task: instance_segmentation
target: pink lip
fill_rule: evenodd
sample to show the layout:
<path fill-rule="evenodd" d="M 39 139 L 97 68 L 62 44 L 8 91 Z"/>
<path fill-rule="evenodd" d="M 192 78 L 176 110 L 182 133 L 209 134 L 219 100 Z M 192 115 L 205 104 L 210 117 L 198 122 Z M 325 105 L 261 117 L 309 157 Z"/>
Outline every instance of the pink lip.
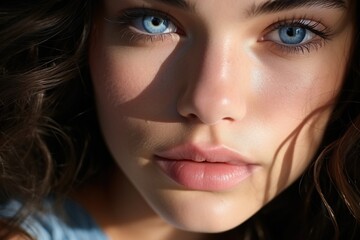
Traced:
<path fill-rule="evenodd" d="M 185 144 L 163 151 L 159 152 L 155 154 L 155 161 L 167 176 L 169 177 L 179 184 L 184 186 L 190 189 L 208 191 L 223 191 L 234 187 L 251 175 L 258 165 L 250 162 L 239 154 L 231 150 L 221 146 L 202 146 L 191 144 Z"/>

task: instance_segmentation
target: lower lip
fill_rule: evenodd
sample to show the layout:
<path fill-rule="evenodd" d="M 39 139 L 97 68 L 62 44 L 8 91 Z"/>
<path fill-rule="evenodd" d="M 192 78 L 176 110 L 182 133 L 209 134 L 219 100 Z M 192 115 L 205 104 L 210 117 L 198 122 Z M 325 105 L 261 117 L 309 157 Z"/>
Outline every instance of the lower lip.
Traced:
<path fill-rule="evenodd" d="M 170 160 L 161 158 L 157 158 L 156 161 L 165 174 L 179 184 L 184 186 L 189 189 L 207 191 L 224 191 L 233 188 L 251 175 L 255 167 L 254 165 L 236 165 L 224 163 L 197 162 L 185 160 Z"/>

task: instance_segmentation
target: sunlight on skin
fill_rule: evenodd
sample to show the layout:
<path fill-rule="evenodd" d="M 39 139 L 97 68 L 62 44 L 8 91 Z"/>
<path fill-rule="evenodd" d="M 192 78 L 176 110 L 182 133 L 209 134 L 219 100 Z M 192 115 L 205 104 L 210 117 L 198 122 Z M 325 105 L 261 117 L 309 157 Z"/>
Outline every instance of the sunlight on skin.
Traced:
<path fill-rule="evenodd" d="M 167 222 L 179 229 L 198 232 L 219 232 L 233 228 L 249 218 L 299 177 L 310 163 L 320 142 L 335 100 L 342 84 L 351 42 L 352 25 L 344 8 L 317 6 L 308 6 L 247 16 L 248 9 L 265 1 L 204 1 L 188 0 L 193 12 L 160 1 L 144 0 L 104 0 L 104 13 L 96 19 L 92 36 L 89 58 L 100 124 L 106 142 L 119 168 L 111 185 L 111 192 L 118 193 L 107 200 L 108 208 L 103 210 L 119 212 L 109 222 L 115 226 L 128 200 L 140 198 L 134 201 L 142 205 L 142 197 L 153 210 Z M 221 189 L 211 186 L 200 188 L 199 182 L 189 183 L 190 187 L 184 186 L 160 169 L 156 159 L 157 154 L 184 144 L 191 144 L 208 150 L 216 147 L 236 152 L 244 162 L 256 166 L 249 176 L 233 187 Z M 294 46 L 280 43 L 275 34 L 283 26 L 291 27 L 297 21 L 315 29 L 308 33 L 308 42 Z M 154 35 L 145 34 L 138 23 L 144 15 L 166 18 L 179 28 L 176 32 Z M 121 186 L 123 179 L 120 172 L 124 173 L 139 193 L 124 191 L 132 186 Z M 326 41 L 320 37 L 321 30 L 330 36 Z M 97 211 L 90 209 L 96 218 Z M 147 10 L 142 8 L 156 9 L 156 12 Z M 215 174 L 212 170 L 203 174 Z M 132 210 L 140 207 L 132 204 Z M 303 19 L 305 10 L 307 19 Z"/>

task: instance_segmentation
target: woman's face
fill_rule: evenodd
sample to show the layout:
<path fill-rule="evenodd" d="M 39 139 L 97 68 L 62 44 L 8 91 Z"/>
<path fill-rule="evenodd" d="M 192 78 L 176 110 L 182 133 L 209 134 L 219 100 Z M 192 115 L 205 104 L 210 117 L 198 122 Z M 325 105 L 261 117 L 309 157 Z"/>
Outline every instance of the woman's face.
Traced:
<path fill-rule="evenodd" d="M 267 1 L 263 0 L 175 0 L 103 0 L 103 10 L 95 20 L 90 49 L 90 65 L 100 124 L 105 140 L 116 162 L 145 199 L 159 215 L 177 227 L 191 231 L 212 232 L 224 231 L 240 224 L 250 217 L 301 175 L 313 157 L 319 145 L 335 99 L 341 87 L 351 44 L 352 27 L 347 6 L 340 0 Z"/>

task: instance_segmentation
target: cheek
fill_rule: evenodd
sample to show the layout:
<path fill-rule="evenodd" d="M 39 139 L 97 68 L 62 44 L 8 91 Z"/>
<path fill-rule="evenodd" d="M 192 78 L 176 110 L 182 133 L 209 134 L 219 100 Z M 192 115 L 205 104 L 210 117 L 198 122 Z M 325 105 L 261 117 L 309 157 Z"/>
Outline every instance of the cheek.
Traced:
<path fill-rule="evenodd" d="M 90 64 L 93 78 L 93 82 L 96 93 L 100 102 L 108 102 L 107 106 L 113 106 L 120 105 L 135 99 L 137 97 L 148 87 L 155 75 L 157 70 L 153 65 L 147 64 L 149 60 L 135 54 L 120 50 L 109 47 L 107 48 L 99 49 L 95 48 L 93 51 L 95 56 L 90 58 Z"/>
<path fill-rule="evenodd" d="M 328 108 L 327 112 L 331 109 L 341 87 L 346 62 L 335 59 L 330 55 L 336 56 L 339 54 L 331 52 L 328 54 L 324 50 L 322 53 L 310 58 L 306 58 L 295 61 L 286 61 L 282 59 L 277 60 L 263 59 L 264 64 L 259 64 L 254 67 L 252 73 L 252 94 L 249 98 L 249 113 L 252 117 L 251 121 L 257 121 L 265 127 L 276 136 L 280 133 L 287 134 L 282 136 L 283 140 L 285 138 L 310 115 L 324 108 Z M 276 128 L 276 132 L 270 131 Z"/>
<path fill-rule="evenodd" d="M 104 98 L 112 104 L 110 105 L 118 106 L 138 98 L 154 82 L 163 64 L 175 48 L 175 44 L 162 47 L 149 48 L 147 47 L 122 45 L 118 35 L 113 32 L 117 30 L 105 25 L 100 25 L 93 34 L 91 40 L 91 46 L 89 52 L 89 58 L 90 66 L 94 87 L 97 95 L 100 96 L 99 101 L 105 101 Z"/>
<path fill-rule="evenodd" d="M 107 42 L 106 39 L 99 40 L 98 38 L 90 52 L 90 66 L 100 119 L 109 118 L 105 121 L 114 121 L 125 116 L 141 119 L 168 121 L 173 121 L 177 116 L 173 108 L 175 94 L 172 79 L 166 72 L 170 71 L 168 67 L 164 67 L 171 58 L 176 46 L 171 44 L 167 46 L 152 48 L 132 47 L 113 45 Z"/>
<path fill-rule="evenodd" d="M 250 97 L 248 126 L 253 126 L 253 131 L 246 134 L 251 137 L 246 141 L 253 142 L 253 151 L 257 154 L 256 159 L 262 159 L 267 168 L 263 178 L 260 182 L 267 182 L 268 189 L 261 189 L 267 200 L 281 191 L 298 177 L 308 165 L 315 153 L 322 138 L 328 119 L 341 86 L 345 67 L 345 62 L 332 59 L 327 62 L 328 56 L 321 55 L 317 58 L 304 61 L 299 61 L 295 64 L 291 64 L 280 61 L 272 61 L 270 65 L 257 66 L 253 73 L 252 94 Z M 324 71 L 321 69 L 329 69 Z M 258 186 L 263 186 L 259 183 Z"/>
<path fill-rule="evenodd" d="M 254 70 L 253 87 L 253 102 L 252 106 L 259 110 L 266 118 L 274 116 L 274 112 L 282 112 L 282 114 L 301 119 L 315 109 L 326 104 L 333 100 L 336 96 L 341 84 L 342 72 L 336 71 L 323 71 L 318 69 L 331 68 L 328 64 L 320 64 L 314 60 L 314 63 L 292 64 L 285 64 L 281 62 L 270 66 L 263 66 Z M 259 69 L 265 69 L 260 72 Z"/>
<path fill-rule="evenodd" d="M 161 79 L 159 80 L 158 74 L 165 60 L 170 56 L 174 48 L 168 47 L 154 51 L 152 49 L 121 46 L 110 44 L 106 37 L 96 37 L 92 42 L 91 48 L 89 54 L 89 61 L 95 94 L 98 116 L 102 132 L 111 152 L 115 156 L 123 156 L 129 152 L 135 155 L 141 155 L 141 151 L 153 137 L 147 127 L 146 120 L 153 115 L 159 115 L 155 111 L 164 112 L 164 103 L 163 96 L 158 93 L 163 92 L 162 87 Z M 109 34 L 103 34 L 100 36 L 108 36 Z"/>

